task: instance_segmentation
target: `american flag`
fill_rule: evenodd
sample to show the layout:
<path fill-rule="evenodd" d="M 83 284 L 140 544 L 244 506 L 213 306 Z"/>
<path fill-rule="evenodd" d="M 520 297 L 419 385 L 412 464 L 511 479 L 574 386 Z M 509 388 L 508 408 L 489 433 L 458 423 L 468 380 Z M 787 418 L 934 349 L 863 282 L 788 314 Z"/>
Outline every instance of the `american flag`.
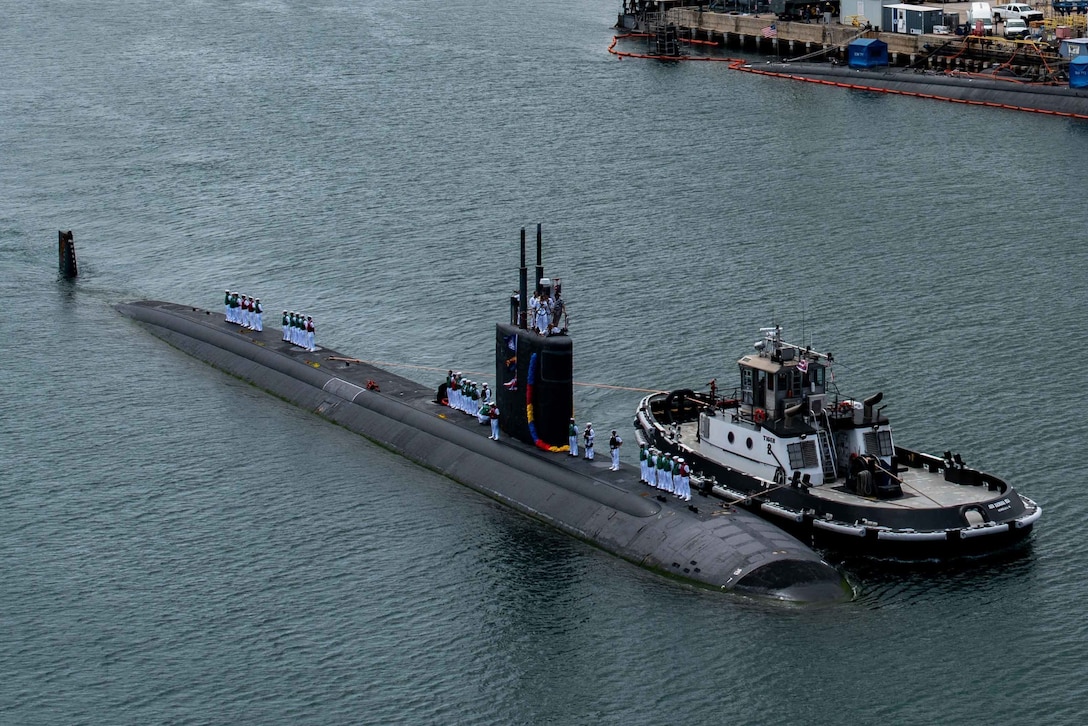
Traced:
<path fill-rule="evenodd" d="M 777 31 L 776 27 L 773 23 L 772 25 L 762 28 L 761 33 L 763 37 L 768 39 L 777 37 Z"/>

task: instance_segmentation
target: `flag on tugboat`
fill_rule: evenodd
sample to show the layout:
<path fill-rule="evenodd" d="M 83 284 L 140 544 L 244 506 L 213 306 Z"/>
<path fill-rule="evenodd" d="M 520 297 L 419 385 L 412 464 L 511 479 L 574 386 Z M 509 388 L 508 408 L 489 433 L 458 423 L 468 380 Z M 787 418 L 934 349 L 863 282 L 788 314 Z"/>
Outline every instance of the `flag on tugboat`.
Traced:
<path fill-rule="evenodd" d="M 777 32 L 776 25 L 772 23 L 772 25 L 762 28 L 761 33 L 762 37 L 770 39 L 777 37 Z"/>

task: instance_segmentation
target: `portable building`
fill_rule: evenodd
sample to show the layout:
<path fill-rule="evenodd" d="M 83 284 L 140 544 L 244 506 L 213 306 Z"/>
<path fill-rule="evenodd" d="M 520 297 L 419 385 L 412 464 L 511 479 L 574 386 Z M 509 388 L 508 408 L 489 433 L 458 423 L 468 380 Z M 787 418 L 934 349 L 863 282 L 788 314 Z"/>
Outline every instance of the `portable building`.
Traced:
<path fill-rule="evenodd" d="M 888 47 L 886 43 L 878 39 L 870 39 L 865 38 L 852 40 L 847 46 L 848 66 L 855 68 L 870 68 L 888 65 Z"/>
<path fill-rule="evenodd" d="M 920 5 L 902 4 L 891 4 L 883 7 L 882 26 L 886 32 L 902 33 L 919 35 L 932 33 L 935 25 L 944 25 L 944 11 L 940 8 Z"/>
<path fill-rule="evenodd" d="M 1081 38 L 1075 38 L 1065 39 L 1060 42 L 1059 49 L 1059 55 L 1064 58 L 1071 59 L 1084 55 L 1088 55 L 1088 38 L 1083 37 Z"/>
<path fill-rule="evenodd" d="M 1069 86 L 1072 88 L 1088 88 L 1088 53 L 1083 55 L 1079 55 L 1070 61 L 1068 74 L 1069 76 Z"/>

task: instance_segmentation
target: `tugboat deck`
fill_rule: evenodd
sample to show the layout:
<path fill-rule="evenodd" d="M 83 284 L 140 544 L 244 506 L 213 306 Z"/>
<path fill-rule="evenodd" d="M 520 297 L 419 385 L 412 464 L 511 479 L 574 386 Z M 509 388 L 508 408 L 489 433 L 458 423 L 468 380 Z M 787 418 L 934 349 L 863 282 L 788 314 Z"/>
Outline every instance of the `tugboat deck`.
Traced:
<path fill-rule="evenodd" d="M 842 477 L 827 483 L 813 483 L 809 491 L 812 495 L 828 501 L 846 504 L 856 503 L 860 497 L 869 506 L 890 509 L 930 509 L 936 507 L 955 507 L 992 499 L 995 494 L 984 487 L 950 486 L 942 474 L 930 472 L 926 469 L 901 467 L 899 475 L 903 492 L 902 497 L 892 500 L 873 497 L 864 497 L 844 489 Z M 697 423 L 680 424 L 679 443 L 693 451 L 700 457 L 711 460 L 725 466 L 731 466 L 719 449 L 696 438 Z M 768 488 L 776 486 L 772 481 L 767 480 Z"/>

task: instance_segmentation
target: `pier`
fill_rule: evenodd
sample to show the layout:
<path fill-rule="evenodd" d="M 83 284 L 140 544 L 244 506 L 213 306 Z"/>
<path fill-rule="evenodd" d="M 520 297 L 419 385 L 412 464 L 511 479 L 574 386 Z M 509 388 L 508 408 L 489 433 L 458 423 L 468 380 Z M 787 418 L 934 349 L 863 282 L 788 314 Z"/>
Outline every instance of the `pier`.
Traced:
<path fill-rule="evenodd" d="M 1032 77 L 1050 76 L 1058 68 L 1063 68 L 1069 59 L 1059 57 L 1052 44 L 1002 38 L 999 34 L 991 36 L 884 32 L 865 19 L 853 15 L 850 23 L 814 21 L 781 20 L 773 12 L 745 13 L 713 11 L 704 6 L 683 5 L 683 0 L 660 0 L 643 13 L 633 15 L 625 11 L 620 17 L 619 27 L 648 32 L 656 38 L 666 31 L 685 42 L 788 59 L 810 58 L 845 61 L 846 45 L 857 38 L 879 39 L 887 44 L 890 66 L 982 72 L 999 67 L 1019 76 Z M 1083 15 L 1061 16 L 1046 8 L 1050 15 L 1039 28 L 1051 41 L 1088 34 Z M 961 3 L 945 5 L 945 15 L 964 20 Z"/>

